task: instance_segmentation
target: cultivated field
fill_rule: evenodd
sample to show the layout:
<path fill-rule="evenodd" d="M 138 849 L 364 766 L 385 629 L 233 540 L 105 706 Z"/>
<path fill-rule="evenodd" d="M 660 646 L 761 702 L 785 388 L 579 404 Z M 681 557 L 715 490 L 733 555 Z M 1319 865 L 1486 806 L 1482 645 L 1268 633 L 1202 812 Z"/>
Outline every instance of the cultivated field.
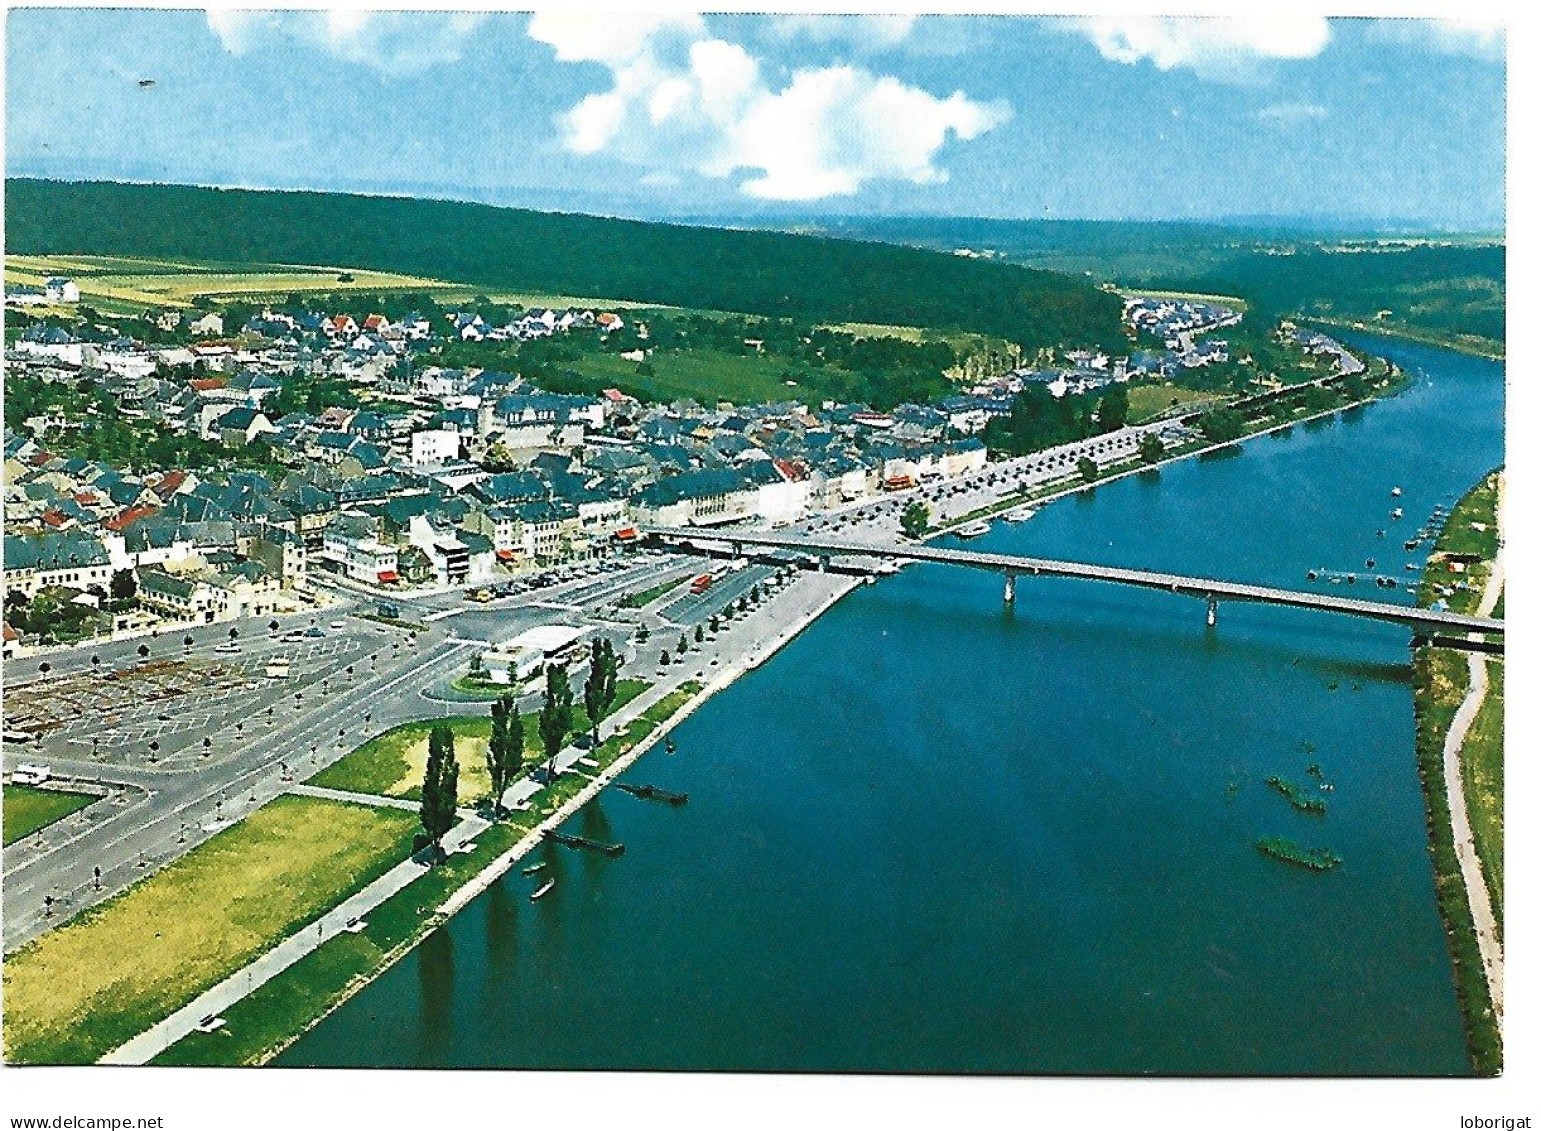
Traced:
<path fill-rule="evenodd" d="M 659 308 L 655 305 L 607 298 L 531 293 L 490 292 L 472 282 L 453 282 L 344 266 L 183 262 L 107 256 L 60 255 L 56 256 L 13 256 L 6 259 L 4 276 L 7 283 L 40 286 L 49 276 L 67 276 L 80 287 L 83 302 L 112 313 L 135 313 L 147 309 L 189 309 L 198 298 L 280 303 L 291 294 L 357 292 L 377 293 L 408 292 L 430 295 L 440 302 L 466 301 L 483 294 L 495 303 L 527 307 L 628 309 Z M 41 308 L 53 312 L 69 308 Z"/>

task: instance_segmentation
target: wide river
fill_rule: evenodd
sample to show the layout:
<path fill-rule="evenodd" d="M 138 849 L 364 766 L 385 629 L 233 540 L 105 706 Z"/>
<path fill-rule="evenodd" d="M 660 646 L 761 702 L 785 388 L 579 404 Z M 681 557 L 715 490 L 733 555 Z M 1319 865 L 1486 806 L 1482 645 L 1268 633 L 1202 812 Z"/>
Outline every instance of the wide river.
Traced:
<path fill-rule="evenodd" d="M 926 565 L 856 591 L 762 668 L 715 698 L 676 731 L 678 753 L 651 752 L 628 775 L 691 795 L 680 810 L 609 791 L 568 826 L 627 844 L 620 859 L 544 848 L 558 886 L 536 905 L 517 869 L 280 1057 L 284 1065 L 1081 1073 L 1458 1074 L 1469 1070 L 1432 880 L 1415 759 L 1405 630 L 1306 611 L 1224 605 L 1211 631 L 1196 600 L 1081 581 L 1020 582 L 1016 609 L 1003 607 L 998 578 Z M 1403 540 L 1502 458 L 1503 367 L 1436 349 L 1361 339 L 1417 375 L 1416 387 L 1396 399 L 1056 502 L 1024 525 L 1001 524 L 968 545 L 1300 587 L 1313 566 L 1405 576 Z M 1337 851 L 1342 867 L 1320 875 L 1264 858 L 1254 845 L 1266 833 Z M 1314 761 L 1334 787 L 1325 816 L 1297 813 L 1264 782 L 1273 773 L 1305 783 Z M 1385 597 L 1362 580 L 1332 592 Z"/>

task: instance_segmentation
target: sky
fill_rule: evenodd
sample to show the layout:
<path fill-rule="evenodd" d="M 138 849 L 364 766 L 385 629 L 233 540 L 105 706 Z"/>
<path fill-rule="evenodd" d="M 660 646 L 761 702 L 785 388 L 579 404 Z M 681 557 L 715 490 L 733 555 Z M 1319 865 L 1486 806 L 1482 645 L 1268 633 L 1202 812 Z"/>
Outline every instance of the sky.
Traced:
<path fill-rule="evenodd" d="M 419 195 L 644 218 L 751 218 L 897 215 L 1104 219 L 1280 219 L 1413 224 L 1446 229 L 1500 230 L 1504 218 L 1505 68 L 1502 31 L 1454 21 L 991 16 L 875 17 L 508 13 L 10 8 L 6 25 L 6 174 Z"/>

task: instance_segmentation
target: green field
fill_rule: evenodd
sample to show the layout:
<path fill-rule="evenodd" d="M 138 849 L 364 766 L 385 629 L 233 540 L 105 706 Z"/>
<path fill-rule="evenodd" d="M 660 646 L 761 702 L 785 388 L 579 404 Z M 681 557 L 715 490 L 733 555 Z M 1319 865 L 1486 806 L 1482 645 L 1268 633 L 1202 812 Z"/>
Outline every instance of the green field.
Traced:
<path fill-rule="evenodd" d="M 1187 405 L 1223 399 L 1214 393 L 1186 388 L 1169 383 L 1145 384 L 1132 382 L 1127 386 L 1129 397 L 1129 422 L 1138 423 L 1158 415 L 1176 405 Z"/>
<path fill-rule="evenodd" d="M 82 303 L 113 313 L 136 313 L 149 309 L 190 309 L 196 299 L 282 302 L 291 294 L 393 293 L 400 292 L 424 294 L 444 303 L 469 300 L 484 293 L 474 282 L 452 282 L 348 266 L 218 263 L 138 259 L 116 256 L 8 256 L 4 273 L 6 282 L 40 286 L 46 278 L 57 275 L 71 278 L 82 291 Z M 485 296 L 498 303 L 561 309 L 571 307 L 634 309 L 645 305 L 624 300 L 554 294 L 500 292 Z M 69 312 L 70 307 L 39 308 L 51 313 Z M 352 276 L 348 282 L 339 281 L 342 275 Z"/>
<path fill-rule="evenodd" d="M 1465 792 L 1477 850 L 1499 928 L 1503 925 L 1504 882 L 1503 875 L 1504 820 L 1503 740 L 1504 730 L 1504 662 L 1491 659 L 1488 663 L 1489 688 L 1461 750 L 1461 763 Z"/>
<path fill-rule="evenodd" d="M 401 725 L 374 737 L 309 780 L 314 786 L 418 801 L 426 766 L 429 732 L 437 725 L 450 725 L 456 737 L 455 752 L 459 764 L 458 797 L 462 806 L 488 800 L 491 784 L 484 759 L 491 732 L 490 712 L 482 715 L 423 720 Z M 533 761 L 543 755 L 534 713 L 523 715 L 525 759 Z M 612 714 L 649 687 L 645 680 L 618 679 Z M 589 727 L 581 702 L 574 707 L 575 734 Z"/>
<path fill-rule="evenodd" d="M 407 857 L 418 822 L 411 813 L 287 795 L 277 799 L 142 882 L 8 956 L 3 967 L 5 1060 L 15 1063 L 91 1063 L 160 1020 Z"/>
<path fill-rule="evenodd" d="M 92 795 L 56 790 L 46 790 L 8 784 L 3 787 L 3 844 L 8 845 L 85 807 L 98 799 Z"/>

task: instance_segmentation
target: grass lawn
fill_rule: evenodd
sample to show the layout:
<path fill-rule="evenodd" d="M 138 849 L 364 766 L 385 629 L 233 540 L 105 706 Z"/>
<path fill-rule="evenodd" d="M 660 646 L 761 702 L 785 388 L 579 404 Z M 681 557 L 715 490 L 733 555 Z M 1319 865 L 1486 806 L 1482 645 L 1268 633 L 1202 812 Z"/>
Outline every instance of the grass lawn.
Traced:
<path fill-rule="evenodd" d="M 674 580 L 666 581 L 647 589 L 629 594 L 619 602 L 619 607 L 630 608 L 642 608 L 683 584 L 687 579 L 682 578 Z"/>
<path fill-rule="evenodd" d="M 424 720 L 401 725 L 374 737 L 309 780 L 311 784 L 327 788 L 416 800 L 421 798 L 421 786 L 426 767 L 429 731 L 436 725 L 450 724 L 456 736 L 455 752 L 459 767 L 458 793 L 461 804 L 474 804 L 488 798 L 491 785 L 484 758 L 491 731 L 490 713 Z M 526 758 L 532 761 L 542 755 L 536 715 L 532 712 L 522 715 Z M 612 714 L 650 686 L 646 680 L 618 680 Z M 588 721 L 580 702 L 574 709 L 575 733 L 587 729 Z"/>
<path fill-rule="evenodd" d="M 3 844 L 8 845 L 85 807 L 98 799 L 92 795 L 54 790 L 44 790 L 27 786 L 5 785 L 3 789 Z"/>
<path fill-rule="evenodd" d="M 92 1063 L 229 975 L 408 856 L 417 821 L 411 813 L 287 795 L 277 799 L 122 894 L 20 949 L 4 961 L 4 1048 L 7 1061 L 22 1063 Z"/>
<path fill-rule="evenodd" d="M 1488 663 L 1489 689 L 1461 750 L 1463 782 L 1477 850 L 1500 929 L 1503 923 L 1503 855 L 1504 793 L 1503 770 L 1504 662 L 1491 659 Z"/>
<path fill-rule="evenodd" d="M 200 1065 L 231 1066 L 256 1064 L 289 1041 L 345 995 L 359 981 L 374 976 L 400 951 L 416 942 L 433 920 L 434 909 L 525 834 L 523 827 L 501 823 L 478 835 L 473 853 L 454 854 L 369 913 L 363 932 L 338 934 L 223 1013 L 227 1025 L 212 1034 L 191 1033 L 150 1061 L 156 1065 Z"/>
<path fill-rule="evenodd" d="M 1127 387 L 1129 395 L 1129 422 L 1137 423 L 1153 417 L 1175 405 L 1185 405 L 1222 399 L 1220 394 L 1190 389 L 1168 383 L 1154 384 L 1139 384 L 1131 382 Z"/>

